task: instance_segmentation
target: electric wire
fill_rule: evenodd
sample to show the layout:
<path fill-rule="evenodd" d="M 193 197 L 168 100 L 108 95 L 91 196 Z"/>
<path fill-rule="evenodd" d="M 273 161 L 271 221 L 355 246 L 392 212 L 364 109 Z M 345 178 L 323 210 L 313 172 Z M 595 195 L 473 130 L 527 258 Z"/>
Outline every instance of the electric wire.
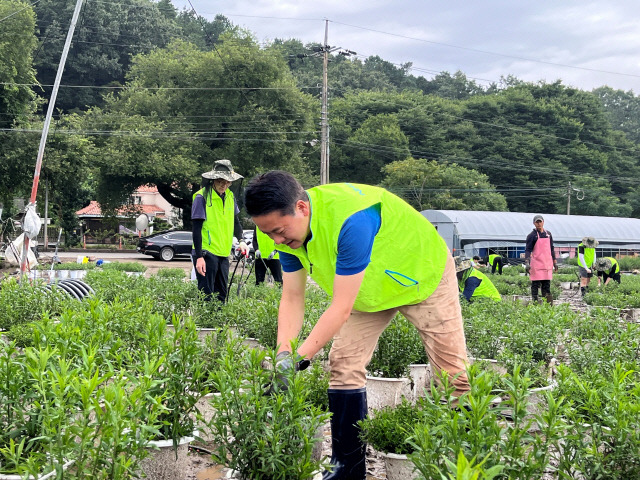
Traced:
<path fill-rule="evenodd" d="M 28 5 L 23 8 L 12 13 L 0 19 L 0 23 L 6 20 L 23 11 L 29 8 L 31 8 L 41 0 L 35 0 L 34 2 Z"/>

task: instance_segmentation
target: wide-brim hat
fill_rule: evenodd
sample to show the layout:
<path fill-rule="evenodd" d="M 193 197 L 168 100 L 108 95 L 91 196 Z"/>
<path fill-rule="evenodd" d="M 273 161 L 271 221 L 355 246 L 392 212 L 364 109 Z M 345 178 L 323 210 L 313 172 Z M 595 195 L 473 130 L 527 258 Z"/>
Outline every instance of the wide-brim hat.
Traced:
<path fill-rule="evenodd" d="M 244 178 L 242 175 L 237 174 L 234 170 L 230 161 L 226 159 L 222 159 L 214 162 L 214 166 L 212 170 L 202 174 L 202 177 L 209 180 L 222 179 L 232 182 L 239 179 Z"/>
<path fill-rule="evenodd" d="M 583 245 L 588 248 L 595 248 L 600 243 L 593 237 L 584 237 L 582 240 Z"/>
<path fill-rule="evenodd" d="M 612 265 L 612 263 L 610 259 L 606 258 L 598 258 L 596 261 L 596 269 L 599 271 L 607 271 L 611 269 Z"/>
<path fill-rule="evenodd" d="M 471 260 L 462 257 L 457 256 L 455 259 L 456 272 L 461 272 L 466 270 L 472 267 L 472 265 Z"/>

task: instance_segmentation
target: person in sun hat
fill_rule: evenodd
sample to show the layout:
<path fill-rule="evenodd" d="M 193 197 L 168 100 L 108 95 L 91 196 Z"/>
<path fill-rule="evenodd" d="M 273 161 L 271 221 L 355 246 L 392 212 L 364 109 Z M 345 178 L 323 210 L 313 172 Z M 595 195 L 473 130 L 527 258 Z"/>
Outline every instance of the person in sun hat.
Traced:
<path fill-rule="evenodd" d="M 456 273 L 461 294 L 468 302 L 480 298 L 490 298 L 496 301 L 501 301 L 502 299 L 498 291 L 489 278 L 485 274 L 474 268 L 471 261 L 462 257 L 455 257 Z"/>
<path fill-rule="evenodd" d="M 602 257 L 597 259 L 595 263 L 595 267 L 597 271 L 598 285 L 602 284 L 601 283 L 601 276 L 604 281 L 604 284 L 607 285 L 612 279 L 618 283 L 621 283 L 620 268 L 619 263 L 615 258 L 611 257 Z"/>
<path fill-rule="evenodd" d="M 590 280 L 593 275 L 592 271 L 597 258 L 595 249 L 599 243 L 593 236 L 585 236 L 580 244 L 578 244 L 578 261 L 580 281 L 580 287 L 581 295 L 584 296 L 587 291 Z"/>
<path fill-rule="evenodd" d="M 208 302 L 215 294 L 219 301 L 225 303 L 227 296 L 227 285 L 229 270 L 229 257 L 233 242 L 233 237 L 242 238 L 242 228 L 237 217 L 239 210 L 233 193 L 229 188 L 233 182 L 244 177 L 235 172 L 230 161 L 223 159 L 215 162 L 213 169 L 202 174 L 202 188 L 193 195 L 193 202 L 191 212 L 193 237 L 192 258 L 199 290 L 203 292 Z M 243 255 L 248 256 L 249 250 L 245 242 L 241 241 L 239 247 Z"/>
<path fill-rule="evenodd" d="M 323 480 L 364 480 L 366 476 L 366 446 L 360 437 L 358 422 L 367 416 L 366 369 L 380 336 L 399 311 L 418 329 L 434 373 L 447 372 L 456 398 L 470 390 L 465 370 L 467 362 L 466 347 L 454 260 L 444 240 L 428 220 L 405 201 L 380 187 L 348 183 L 325 184 L 306 190 L 290 173 L 279 171 L 271 171 L 253 178 L 245 190 L 245 208 L 259 229 L 274 240 L 283 269 L 283 287 L 278 317 L 276 372 L 289 373 L 305 369 L 313 357 L 333 339 L 329 357 L 330 379 L 328 394 L 331 417 L 332 471 L 323 472 Z M 304 321 L 306 286 L 309 275 L 331 298 L 331 303 L 306 337 L 291 354 L 292 341 L 297 339 Z M 278 391 L 277 374 L 270 390 Z"/>
<path fill-rule="evenodd" d="M 550 286 L 553 272 L 558 270 L 553 243 L 552 233 L 544 228 L 544 219 L 542 215 L 535 215 L 533 218 L 534 230 L 526 237 L 525 256 L 525 272 L 529 274 L 531 282 L 531 292 L 533 301 L 537 303 L 539 291 L 549 304 L 553 304 L 553 298 L 550 290 Z"/>

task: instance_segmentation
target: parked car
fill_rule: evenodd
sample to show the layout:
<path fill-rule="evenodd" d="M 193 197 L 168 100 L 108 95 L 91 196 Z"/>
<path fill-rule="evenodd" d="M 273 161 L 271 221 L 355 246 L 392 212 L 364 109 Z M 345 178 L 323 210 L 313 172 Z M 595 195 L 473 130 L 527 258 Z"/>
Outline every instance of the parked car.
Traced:
<path fill-rule="evenodd" d="M 190 256 L 192 249 L 192 231 L 166 231 L 144 237 L 139 240 L 137 247 L 137 252 L 167 261 L 171 261 L 176 257 Z"/>

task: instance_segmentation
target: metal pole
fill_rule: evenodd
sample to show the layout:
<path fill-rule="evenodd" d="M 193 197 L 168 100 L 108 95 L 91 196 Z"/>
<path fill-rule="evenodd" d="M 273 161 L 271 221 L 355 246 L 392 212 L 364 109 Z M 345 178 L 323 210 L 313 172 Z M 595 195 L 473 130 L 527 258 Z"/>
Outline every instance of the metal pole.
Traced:
<path fill-rule="evenodd" d="M 77 0 L 71 22 L 66 39 L 58 68 L 44 124 L 39 147 L 34 175 L 30 200 L 30 204 L 35 204 L 36 199 L 43 156 L 49 129 L 62 76 L 75 28 L 78 19 L 82 4 L 84 0 Z M 26 270 L 26 266 L 27 252 L 29 248 L 29 238 L 25 235 L 20 269 L 22 278 Z"/>
<path fill-rule="evenodd" d="M 567 215 L 570 215 L 570 202 L 572 190 L 571 184 L 570 180 L 568 184 L 567 201 Z"/>
<path fill-rule="evenodd" d="M 43 250 L 46 251 L 48 247 L 48 211 L 49 189 L 49 182 L 45 182 L 45 199 L 44 222 L 44 233 Z"/>
<path fill-rule="evenodd" d="M 328 123 L 327 114 L 328 92 L 328 58 L 329 54 L 328 35 L 328 20 L 325 20 L 325 34 L 323 50 L 323 76 L 322 99 L 321 122 L 321 160 L 320 183 L 323 184 L 329 183 L 328 146 Z"/>

